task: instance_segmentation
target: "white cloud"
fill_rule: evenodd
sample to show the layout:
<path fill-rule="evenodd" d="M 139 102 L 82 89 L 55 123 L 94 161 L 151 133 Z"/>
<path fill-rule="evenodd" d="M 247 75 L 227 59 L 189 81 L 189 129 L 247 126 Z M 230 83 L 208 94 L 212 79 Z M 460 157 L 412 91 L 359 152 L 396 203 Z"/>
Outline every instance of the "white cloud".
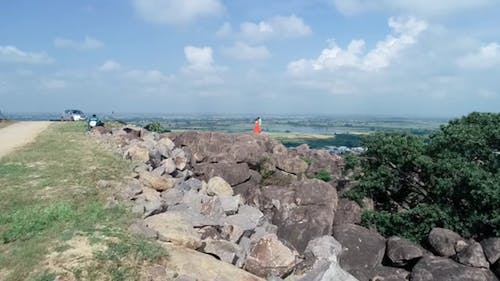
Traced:
<path fill-rule="evenodd" d="M 303 59 L 291 62 L 288 66 L 289 73 L 299 76 L 308 73 L 326 70 L 334 71 L 340 68 L 346 68 L 365 71 L 376 71 L 388 67 L 391 63 L 403 50 L 416 43 L 417 36 L 427 28 L 427 22 L 413 18 L 401 19 L 390 18 L 388 25 L 393 29 L 393 34 L 388 36 L 383 40 L 378 42 L 375 48 L 365 53 L 365 40 L 352 40 L 347 49 L 343 49 L 337 45 L 333 40 L 331 43 L 331 48 L 324 49 L 317 59 Z"/>
<path fill-rule="evenodd" d="M 138 82 L 146 84 L 154 84 L 171 82 L 173 78 L 173 76 L 169 75 L 167 75 L 158 70 L 143 70 L 133 69 L 135 70 L 131 70 L 124 72 L 124 77 L 127 79 L 131 79 Z"/>
<path fill-rule="evenodd" d="M 108 72 L 116 71 L 121 69 L 121 65 L 119 63 L 112 60 L 106 60 L 99 68 L 99 70 L 103 71 Z"/>
<path fill-rule="evenodd" d="M 49 89 L 62 89 L 66 88 L 68 84 L 65 80 L 57 79 L 50 79 L 46 80 L 42 80 L 41 83 L 44 88 Z"/>
<path fill-rule="evenodd" d="M 133 0 L 134 6 L 138 14 L 145 20 L 149 22 L 161 24 L 184 25 L 195 21 L 200 18 L 204 17 L 217 16 L 223 13 L 224 7 L 221 0 Z"/>
<path fill-rule="evenodd" d="M 487 45 L 480 47 L 478 51 L 469 54 L 463 57 L 458 59 L 458 65 L 463 68 L 472 69 L 484 69 L 491 68 L 496 66 L 500 66 L 500 44 L 494 42 Z"/>
<path fill-rule="evenodd" d="M 181 70 L 193 79 L 197 85 L 220 84 L 224 82 L 220 76 L 220 72 L 224 71 L 224 67 L 222 67 L 215 65 L 213 57 L 213 52 L 212 48 L 207 46 L 203 47 L 186 46 L 184 49 L 186 60 L 188 64 Z"/>
<path fill-rule="evenodd" d="M 417 15 L 420 16 L 443 16 L 461 12 L 467 12 L 473 9 L 498 4 L 497 0 L 440 0 L 438 1 L 432 0 L 354 0 L 334 0 L 333 2 L 338 11 L 344 14 L 349 15 L 357 14 L 370 11 L 385 11 L 394 12 Z"/>
<path fill-rule="evenodd" d="M 227 22 L 225 22 L 218 30 L 216 33 L 216 36 L 219 37 L 223 38 L 228 37 L 231 35 L 232 35 L 233 31 L 231 24 Z"/>
<path fill-rule="evenodd" d="M 261 21 L 257 23 L 249 22 L 245 22 L 240 25 L 239 37 L 251 41 L 261 41 L 271 39 L 283 39 L 304 37 L 309 35 L 313 32 L 310 27 L 304 23 L 303 19 L 294 15 L 289 16 L 276 16 L 266 21 Z"/>
<path fill-rule="evenodd" d="M 241 42 L 236 42 L 233 46 L 223 49 L 223 52 L 228 56 L 240 60 L 264 60 L 270 58 L 271 54 L 267 47 L 263 45 L 254 46 Z"/>
<path fill-rule="evenodd" d="M 87 50 L 98 49 L 104 47 L 104 43 L 94 38 L 87 36 L 81 41 L 80 41 L 64 38 L 59 37 L 54 40 L 54 46 L 58 48 L 65 48 L 81 50 Z"/>
<path fill-rule="evenodd" d="M 50 57 L 44 53 L 32 53 L 23 51 L 19 49 L 14 46 L 0 46 L 0 62 L 15 63 L 41 64 L 51 64 L 54 60 Z"/>

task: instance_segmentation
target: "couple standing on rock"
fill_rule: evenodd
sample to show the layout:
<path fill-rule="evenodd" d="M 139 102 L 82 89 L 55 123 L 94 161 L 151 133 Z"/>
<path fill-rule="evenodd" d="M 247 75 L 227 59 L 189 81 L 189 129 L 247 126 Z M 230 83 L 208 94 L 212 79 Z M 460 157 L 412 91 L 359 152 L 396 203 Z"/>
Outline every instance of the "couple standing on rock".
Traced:
<path fill-rule="evenodd" d="M 254 127 L 253 132 L 258 134 L 261 133 L 262 129 L 261 124 L 261 118 L 259 117 L 255 119 L 254 123 Z"/>

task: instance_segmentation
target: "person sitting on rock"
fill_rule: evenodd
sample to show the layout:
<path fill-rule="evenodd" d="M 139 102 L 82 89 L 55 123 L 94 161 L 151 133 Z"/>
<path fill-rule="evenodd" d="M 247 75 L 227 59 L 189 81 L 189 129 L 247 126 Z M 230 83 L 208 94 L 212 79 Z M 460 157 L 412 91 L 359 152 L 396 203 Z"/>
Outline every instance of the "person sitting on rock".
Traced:
<path fill-rule="evenodd" d="M 91 118 L 89 118 L 88 123 L 88 128 L 89 130 L 98 126 L 104 126 L 104 123 L 95 115 L 97 114 L 93 114 Z"/>
<path fill-rule="evenodd" d="M 258 134 L 261 133 L 261 118 L 259 117 L 256 119 L 255 119 L 253 132 Z"/>

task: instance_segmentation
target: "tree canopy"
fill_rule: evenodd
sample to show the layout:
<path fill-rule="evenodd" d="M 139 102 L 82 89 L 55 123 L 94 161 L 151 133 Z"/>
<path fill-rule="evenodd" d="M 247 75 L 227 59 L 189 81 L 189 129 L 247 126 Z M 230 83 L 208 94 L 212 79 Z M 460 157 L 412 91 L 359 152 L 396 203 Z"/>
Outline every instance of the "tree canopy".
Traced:
<path fill-rule="evenodd" d="M 500 113 L 472 113 L 467 116 L 451 121 L 434 133 L 427 137 L 404 134 L 384 134 L 380 133 L 368 136 L 362 141 L 367 150 L 361 156 L 361 171 L 358 176 L 359 185 L 347 194 L 351 199 L 372 198 L 375 204 L 375 210 L 363 213 L 363 223 L 368 226 L 375 226 L 384 235 L 397 235 L 420 241 L 434 227 L 443 227 L 451 229 L 466 237 L 480 238 L 500 235 Z"/>

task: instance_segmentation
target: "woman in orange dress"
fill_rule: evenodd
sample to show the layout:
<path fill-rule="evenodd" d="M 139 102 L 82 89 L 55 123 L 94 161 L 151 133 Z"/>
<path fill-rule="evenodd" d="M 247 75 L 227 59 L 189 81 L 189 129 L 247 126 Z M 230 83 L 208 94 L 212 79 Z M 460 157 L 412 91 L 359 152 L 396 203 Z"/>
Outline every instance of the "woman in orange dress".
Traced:
<path fill-rule="evenodd" d="M 261 133 L 261 118 L 259 117 L 256 119 L 255 120 L 253 132 L 258 134 Z"/>

